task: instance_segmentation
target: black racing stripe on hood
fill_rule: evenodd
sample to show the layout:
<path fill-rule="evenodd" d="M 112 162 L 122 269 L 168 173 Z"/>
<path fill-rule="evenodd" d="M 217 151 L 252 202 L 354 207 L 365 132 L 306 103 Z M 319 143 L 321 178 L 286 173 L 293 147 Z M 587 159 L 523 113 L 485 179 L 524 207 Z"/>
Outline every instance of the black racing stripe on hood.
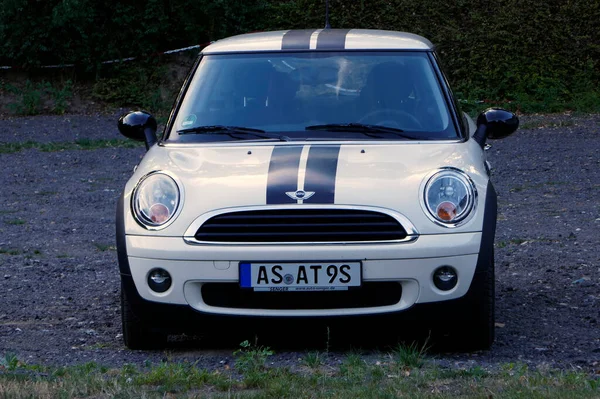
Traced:
<path fill-rule="evenodd" d="M 316 49 L 336 50 L 345 49 L 346 37 L 350 29 L 325 29 L 319 33 L 317 40 Z"/>
<path fill-rule="evenodd" d="M 313 29 L 308 30 L 291 30 L 287 32 L 283 35 L 282 44 L 282 50 L 292 49 L 297 50 L 308 50 L 310 47 L 310 41 L 311 35 L 317 30 Z"/>
<path fill-rule="evenodd" d="M 268 173 L 266 200 L 266 204 L 277 204 L 296 203 L 297 201 L 287 196 L 285 192 L 296 192 L 298 185 L 298 177 L 300 158 L 303 146 L 275 146 L 272 153 Z"/>
<path fill-rule="evenodd" d="M 314 203 L 333 204 L 335 197 L 335 186 L 340 147 L 341 146 L 312 146 L 309 151 L 304 186 L 304 191 L 316 193 L 304 202 L 308 203 Z"/>

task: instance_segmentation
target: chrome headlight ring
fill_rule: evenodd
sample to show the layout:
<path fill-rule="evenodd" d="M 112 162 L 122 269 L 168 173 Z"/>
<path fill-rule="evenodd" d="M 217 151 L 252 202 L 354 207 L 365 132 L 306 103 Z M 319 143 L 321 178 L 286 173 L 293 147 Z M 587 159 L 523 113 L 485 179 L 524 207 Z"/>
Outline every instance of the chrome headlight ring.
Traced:
<path fill-rule="evenodd" d="M 476 187 L 474 183 L 468 175 L 459 169 L 450 167 L 443 167 L 426 177 L 422 195 L 421 205 L 426 215 L 436 224 L 444 227 L 451 228 L 457 227 L 467 222 L 475 212 L 478 195 Z"/>
<path fill-rule="evenodd" d="M 183 189 L 177 178 L 170 173 L 162 171 L 152 171 L 140 179 L 133 191 L 131 199 L 131 207 L 134 218 L 141 226 L 149 230 L 160 230 L 169 226 L 177 217 L 181 211 L 183 200 Z"/>

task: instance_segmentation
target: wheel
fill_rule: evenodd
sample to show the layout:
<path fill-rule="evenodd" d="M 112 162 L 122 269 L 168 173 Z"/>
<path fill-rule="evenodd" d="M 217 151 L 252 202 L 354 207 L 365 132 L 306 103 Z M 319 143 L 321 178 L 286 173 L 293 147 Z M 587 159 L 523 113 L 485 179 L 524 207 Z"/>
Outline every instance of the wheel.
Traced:
<path fill-rule="evenodd" d="M 487 268 L 479 273 L 475 274 L 472 284 L 472 288 L 466 298 L 466 302 L 464 305 L 464 311 L 473 316 L 463 325 L 462 331 L 459 331 L 459 342 L 462 347 L 467 350 L 478 350 L 489 349 L 493 343 L 495 338 L 495 283 L 494 262 L 493 251 L 490 259 L 488 259 Z"/>
<path fill-rule="evenodd" d="M 405 111 L 393 109 L 380 109 L 369 112 L 358 121 L 360 123 L 369 123 L 369 121 L 377 125 L 402 128 L 404 127 L 413 128 L 421 128 L 422 126 L 420 122 L 416 117 Z M 405 126 L 398 121 L 404 122 L 408 121 L 410 125 Z"/>
<path fill-rule="evenodd" d="M 121 309 L 122 323 L 123 339 L 125 344 L 128 348 L 136 350 L 153 349 L 159 349 L 164 347 L 167 342 L 167 335 L 159 332 L 153 331 L 151 327 L 144 323 L 135 315 L 134 306 L 128 299 L 122 285 L 121 290 Z"/>
<path fill-rule="evenodd" d="M 485 263 L 485 267 L 474 275 L 471 287 L 465 297 L 461 298 L 452 308 L 444 311 L 449 317 L 456 316 L 454 321 L 445 319 L 446 326 L 442 326 L 438 332 L 442 332 L 443 337 L 436 337 L 435 341 L 440 345 L 442 350 L 451 350 L 472 351 L 489 349 L 495 340 L 495 288 L 494 255 L 492 250 Z"/>

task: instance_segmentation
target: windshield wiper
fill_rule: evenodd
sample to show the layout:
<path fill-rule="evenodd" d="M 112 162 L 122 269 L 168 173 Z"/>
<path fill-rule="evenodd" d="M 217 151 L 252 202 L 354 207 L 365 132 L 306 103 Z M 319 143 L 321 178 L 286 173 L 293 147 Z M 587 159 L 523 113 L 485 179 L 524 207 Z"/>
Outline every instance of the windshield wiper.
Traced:
<path fill-rule="evenodd" d="M 178 130 L 177 134 L 226 134 L 233 138 L 242 139 L 235 136 L 237 134 L 252 135 L 252 136 L 266 139 L 277 139 L 281 141 L 290 141 L 291 139 L 287 136 L 269 133 L 263 130 L 245 127 L 237 126 L 214 125 L 210 126 L 200 126 L 186 129 Z"/>
<path fill-rule="evenodd" d="M 377 134 L 391 134 L 408 139 L 420 140 L 421 138 L 405 134 L 402 129 L 378 125 L 357 123 L 338 123 L 336 124 L 332 124 L 314 125 L 305 127 L 305 130 L 321 130 L 335 132 L 358 132 L 371 137 L 380 138 L 384 138 Z"/>

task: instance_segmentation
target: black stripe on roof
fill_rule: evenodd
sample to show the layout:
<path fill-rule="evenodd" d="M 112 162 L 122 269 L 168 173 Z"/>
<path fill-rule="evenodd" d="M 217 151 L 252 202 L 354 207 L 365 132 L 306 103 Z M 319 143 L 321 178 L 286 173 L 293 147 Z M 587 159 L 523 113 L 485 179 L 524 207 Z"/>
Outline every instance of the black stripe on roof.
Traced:
<path fill-rule="evenodd" d="M 333 50 L 340 49 L 344 49 L 345 45 L 346 37 L 350 29 L 323 29 L 319 34 L 317 40 L 317 49 Z"/>
<path fill-rule="evenodd" d="M 311 36 L 315 31 L 315 29 L 308 29 L 304 30 L 291 30 L 287 32 L 283 35 L 282 44 L 282 50 L 292 49 L 297 50 L 308 50 L 310 47 L 310 40 Z"/>

